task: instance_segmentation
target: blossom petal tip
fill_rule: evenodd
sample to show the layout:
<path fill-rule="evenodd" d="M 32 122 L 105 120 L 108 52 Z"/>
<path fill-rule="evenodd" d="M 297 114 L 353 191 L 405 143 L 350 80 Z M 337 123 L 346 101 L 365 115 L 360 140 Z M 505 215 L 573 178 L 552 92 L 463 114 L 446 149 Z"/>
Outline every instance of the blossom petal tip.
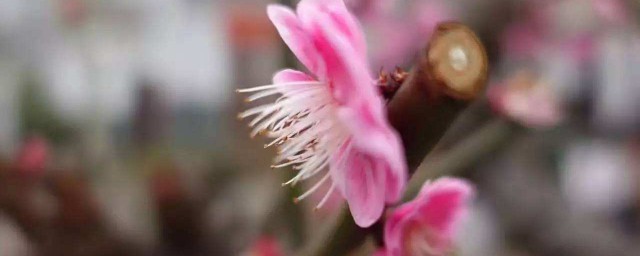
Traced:
<path fill-rule="evenodd" d="M 292 15 L 293 13 L 289 7 L 279 4 L 270 4 L 268 5 L 267 6 L 267 14 L 270 20 L 274 23 L 278 20 L 284 15 Z"/>
<path fill-rule="evenodd" d="M 376 221 L 376 219 L 370 219 L 354 218 L 354 223 L 355 221 L 356 225 L 362 228 L 367 228 L 373 225 Z"/>

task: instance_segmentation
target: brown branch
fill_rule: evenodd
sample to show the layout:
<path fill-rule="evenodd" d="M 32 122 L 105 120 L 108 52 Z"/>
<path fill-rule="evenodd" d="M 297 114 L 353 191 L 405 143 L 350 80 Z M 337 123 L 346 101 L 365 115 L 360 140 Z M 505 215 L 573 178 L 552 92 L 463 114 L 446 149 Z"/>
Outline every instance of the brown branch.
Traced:
<path fill-rule="evenodd" d="M 410 172 L 415 171 L 429 151 L 433 148 L 442 137 L 448 128 L 459 115 L 479 93 L 486 83 L 487 62 L 486 57 L 479 41 L 469 29 L 458 23 L 446 23 L 439 26 L 433 39 L 406 81 L 388 104 L 388 117 L 391 124 L 401 135 Z M 452 61 L 449 55 L 456 49 L 462 49 L 467 52 L 474 52 L 467 54 L 469 67 L 461 71 L 451 68 Z"/>
<path fill-rule="evenodd" d="M 473 32 L 465 26 L 458 23 L 450 22 L 439 25 L 431 41 L 409 76 L 388 104 L 388 117 L 391 124 L 398 132 L 402 138 L 409 170 L 412 175 L 424 158 L 434 147 L 443 136 L 448 128 L 458 116 L 481 91 L 485 86 L 487 74 L 487 57 L 483 46 Z M 344 255 L 363 244 L 368 234 L 373 230 L 381 230 L 382 225 L 381 221 L 370 228 L 362 229 L 355 224 L 349 212 L 345 213 L 334 231 L 324 238 L 323 248 L 317 248 L 315 255 Z"/>

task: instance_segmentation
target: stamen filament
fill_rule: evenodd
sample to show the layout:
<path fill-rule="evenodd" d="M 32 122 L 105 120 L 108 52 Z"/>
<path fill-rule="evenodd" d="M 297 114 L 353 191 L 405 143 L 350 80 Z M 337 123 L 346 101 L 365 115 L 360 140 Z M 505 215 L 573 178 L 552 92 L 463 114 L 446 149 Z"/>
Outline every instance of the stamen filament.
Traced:
<path fill-rule="evenodd" d="M 260 91 L 270 89 L 289 86 L 295 86 L 316 85 L 322 85 L 323 83 L 315 81 L 307 81 L 303 82 L 298 82 L 282 83 L 266 85 L 254 87 L 243 89 L 237 89 L 236 92 L 240 93 L 244 93 Z"/>
<path fill-rule="evenodd" d="M 327 174 L 318 182 L 310 189 L 306 192 L 300 196 L 295 199 L 294 198 L 294 202 L 298 202 L 301 200 L 302 200 L 310 195 L 314 192 L 325 182 L 329 179 L 330 175 L 327 171 Z"/>
<path fill-rule="evenodd" d="M 319 204 L 315 207 L 316 210 L 321 208 L 328 200 L 333 193 L 335 188 L 335 183 L 332 183 L 331 187 L 329 189 L 322 199 L 321 200 Z"/>

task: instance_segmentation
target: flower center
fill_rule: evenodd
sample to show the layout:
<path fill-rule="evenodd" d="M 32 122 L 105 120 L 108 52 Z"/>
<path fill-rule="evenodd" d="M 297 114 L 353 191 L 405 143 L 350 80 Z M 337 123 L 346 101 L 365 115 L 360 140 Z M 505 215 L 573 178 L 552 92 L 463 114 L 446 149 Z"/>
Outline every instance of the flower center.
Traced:
<path fill-rule="evenodd" d="M 331 182 L 331 185 L 317 207 L 322 207 L 334 190 L 335 186 L 328 171 L 329 160 L 333 152 L 337 152 L 348 140 L 348 132 L 342 127 L 341 120 L 336 118 L 337 105 L 331 94 L 329 84 L 317 81 L 301 81 L 261 86 L 247 89 L 238 90 L 239 93 L 254 93 L 245 99 L 250 102 L 276 95 L 280 95 L 274 102 L 254 107 L 239 114 L 239 118 L 245 118 L 255 116 L 249 124 L 252 128 L 251 137 L 260 134 L 272 139 L 271 143 L 265 144 L 265 148 L 274 146 L 278 148 L 278 155 L 272 168 L 278 168 L 290 166 L 298 172 L 293 178 L 282 184 L 294 186 L 300 181 L 309 179 L 319 174 L 323 174 L 319 181 L 306 192 L 294 199 L 294 203 L 302 200 L 318 190 L 325 182 Z"/>

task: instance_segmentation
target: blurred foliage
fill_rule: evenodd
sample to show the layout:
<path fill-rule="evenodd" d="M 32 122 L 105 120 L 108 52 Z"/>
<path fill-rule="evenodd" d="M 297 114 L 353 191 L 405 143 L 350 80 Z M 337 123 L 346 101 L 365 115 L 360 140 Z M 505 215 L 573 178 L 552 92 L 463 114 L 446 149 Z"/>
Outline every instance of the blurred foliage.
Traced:
<path fill-rule="evenodd" d="M 47 138 L 53 143 L 59 144 L 69 140 L 73 133 L 73 129 L 56 115 L 52 109 L 49 102 L 46 99 L 41 87 L 37 83 L 33 77 L 27 76 L 19 94 L 20 99 L 19 114 L 19 124 L 22 137 L 28 136 L 31 134 L 38 134 Z"/>

